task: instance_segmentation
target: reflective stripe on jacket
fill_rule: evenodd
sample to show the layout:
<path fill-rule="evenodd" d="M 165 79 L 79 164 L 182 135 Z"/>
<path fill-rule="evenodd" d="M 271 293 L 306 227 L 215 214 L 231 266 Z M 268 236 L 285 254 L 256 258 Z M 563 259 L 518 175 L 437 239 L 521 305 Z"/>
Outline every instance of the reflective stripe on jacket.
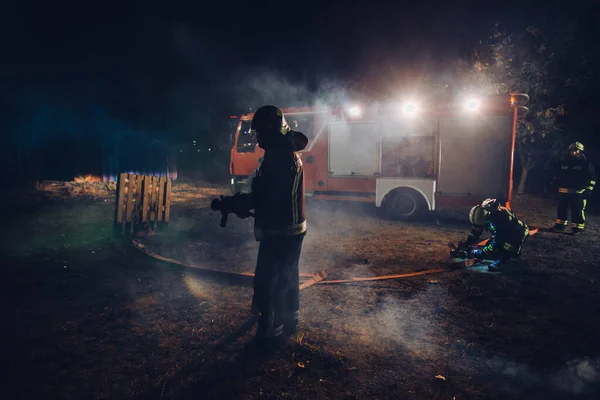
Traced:
<path fill-rule="evenodd" d="M 252 193 L 255 215 L 254 233 L 257 241 L 266 236 L 293 236 L 305 233 L 307 229 L 305 213 L 304 186 L 304 174 L 302 162 L 298 154 L 292 152 L 286 153 L 271 152 L 267 151 L 255 177 L 252 182 Z"/>

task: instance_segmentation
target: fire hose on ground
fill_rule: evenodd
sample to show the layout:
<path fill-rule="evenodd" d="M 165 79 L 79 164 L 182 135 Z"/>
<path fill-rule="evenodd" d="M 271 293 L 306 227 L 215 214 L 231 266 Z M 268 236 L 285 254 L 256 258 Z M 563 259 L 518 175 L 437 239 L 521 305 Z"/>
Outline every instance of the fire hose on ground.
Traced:
<path fill-rule="evenodd" d="M 455 271 L 458 268 L 437 268 L 408 273 L 367 277 L 355 277 L 350 279 L 330 280 L 326 280 L 328 274 L 324 271 L 312 273 L 301 273 L 299 277 L 307 279 L 300 284 L 300 290 L 307 288 L 316 284 L 338 284 L 397 279 Z M 238 276 L 253 277 L 255 274 L 248 272 L 235 272 L 209 269 L 193 265 L 187 264 L 175 259 L 162 256 L 149 249 L 142 243 L 138 240 L 134 239 L 132 242 L 135 248 L 141 251 L 145 254 L 157 260 L 205 272 L 233 276 Z M 531 227 L 528 235 L 534 235 L 538 232 L 538 228 Z M 484 240 L 477 245 L 484 246 L 489 240 Z M 460 262 L 467 267 L 470 266 L 468 262 Z M 469 260 L 471 265 L 475 260 Z"/>

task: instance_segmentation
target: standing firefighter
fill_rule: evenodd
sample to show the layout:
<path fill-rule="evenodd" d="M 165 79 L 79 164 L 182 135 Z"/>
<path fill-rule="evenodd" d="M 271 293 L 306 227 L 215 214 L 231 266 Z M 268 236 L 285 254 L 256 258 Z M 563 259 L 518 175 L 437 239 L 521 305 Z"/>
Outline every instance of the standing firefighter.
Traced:
<path fill-rule="evenodd" d="M 491 232 L 492 236 L 485 246 L 477 246 L 471 250 L 469 256 L 473 258 L 493 260 L 488 269 L 492 271 L 496 270 L 511 258 L 519 257 L 521 253 L 521 249 L 524 242 L 529 233 L 529 227 L 523 222 L 512 212 L 505 207 L 501 206 L 496 199 L 486 199 L 483 203 L 472 208 L 469 215 L 469 218 L 472 225 L 472 230 L 469 235 L 463 246 L 468 248 L 476 245 L 484 231 L 487 230 Z"/>
<path fill-rule="evenodd" d="M 254 210 L 254 232 L 256 240 L 260 242 L 254 281 L 254 295 L 252 303 L 252 311 L 259 315 L 258 328 L 255 343 L 260 347 L 275 348 L 284 342 L 285 337 L 295 333 L 297 329 L 299 305 L 299 261 L 303 240 L 307 230 L 304 206 L 304 181 L 303 166 L 297 151 L 305 149 L 308 139 L 304 134 L 290 129 L 281 110 L 273 106 L 263 106 L 255 112 L 251 125 L 251 132 L 256 135 L 258 145 L 265 150 L 264 158 L 252 181 L 250 193 L 240 193 L 213 201 L 211 209 L 234 213 L 242 219 L 252 215 L 249 210 Z"/>
<path fill-rule="evenodd" d="M 594 166 L 588 161 L 584 154 L 584 147 L 582 143 L 577 142 L 569 145 L 569 155 L 560 165 L 560 170 L 555 178 L 558 188 L 559 198 L 557 210 L 557 219 L 553 230 L 560 231 L 564 231 L 568 223 L 568 210 L 571 209 L 571 225 L 573 234 L 578 234 L 582 232 L 585 226 L 585 208 L 594 188 L 596 179 Z"/>

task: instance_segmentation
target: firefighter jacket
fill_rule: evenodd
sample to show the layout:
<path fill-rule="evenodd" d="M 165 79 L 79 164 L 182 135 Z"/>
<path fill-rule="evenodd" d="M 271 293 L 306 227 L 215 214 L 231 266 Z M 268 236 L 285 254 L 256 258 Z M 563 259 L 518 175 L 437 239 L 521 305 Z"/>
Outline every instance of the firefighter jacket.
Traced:
<path fill-rule="evenodd" d="M 306 224 L 304 190 L 304 176 L 303 165 L 299 155 L 293 152 L 271 152 L 267 151 L 252 183 L 252 199 L 254 207 L 255 221 L 254 233 L 257 241 L 266 236 L 292 236 L 305 233 L 307 228 Z"/>
<path fill-rule="evenodd" d="M 556 177 L 556 183 L 559 193 L 572 193 L 581 194 L 585 192 L 585 190 L 594 190 L 596 178 L 595 169 L 592 163 L 591 164 L 583 154 L 578 157 L 574 157 L 570 156 L 561 162 Z"/>
<path fill-rule="evenodd" d="M 233 199 L 228 208 L 242 218 L 248 217 L 250 210 L 254 210 L 255 221 L 254 226 L 254 233 L 257 241 L 268 236 L 280 237 L 293 236 L 305 233 L 307 229 L 305 213 L 304 184 L 304 176 L 303 165 L 299 155 L 292 151 L 284 152 L 267 150 L 252 182 L 251 193 L 239 193 L 228 198 Z"/>
<path fill-rule="evenodd" d="M 484 257 L 493 253 L 505 251 L 511 253 L 519 254 L 521 245 L 529 232 L 528 226 L 523 222 L 512 212 L 504 207 L 500 207 L 499 210 L 490 212 L 490 220 L 488 224 L 480 227 L 474 226 L 466 241 L 466 245 L 474 245 L 486 229 L 493 235 L 487 245 L 482 248 Z"/>

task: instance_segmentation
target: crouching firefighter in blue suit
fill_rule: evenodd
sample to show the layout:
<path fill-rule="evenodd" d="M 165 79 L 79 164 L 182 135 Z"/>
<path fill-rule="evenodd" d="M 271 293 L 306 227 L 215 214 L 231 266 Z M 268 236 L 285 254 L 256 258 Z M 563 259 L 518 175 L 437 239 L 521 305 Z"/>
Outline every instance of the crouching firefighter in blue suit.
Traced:
<path fill-rule="evenodd" d="M 305 212 L 303 163 L 296 152 L 304 149 L 309 141 L 305 134 L 290 129 L 281 110 L 277 107 L 268 105 L 258 109 L 252 119 L 251 132 L 256 135 L 258 145 L 265 150 L 264 158 L 251 184 L 251 193 L 236 193 L 235 195 L 213 200 L 212 209 L 234 213 L 242 219 L 252 215 L 250 211 L 254 210 L 254 232 L 256 240 L 260 242 L 254 280 L 254 295 L 252 303 L 252 311 L 259 316 L 257 334 L 253 343 L 261 348 L 276 348 L 285 343 L 285 339 L 296 332 L 298 323 L 299 302 L 299 261 L 303 240 L 307 230 Z"/>
<path fill-rule="evenodd" d="M 480 204 L 474 207 L 470 210 L 469 218 L 472 225 L 472 229 L 464 245 L 470 247 L 477 244 L 483 232 L 487 230 L 491 232 L 492 236 L 485 246 L 477 246 L 471 250 L 469 256 L 477 259 L 494 260 L 487 268 L 491 271 L 497 270 L 510 259 L 520 257 L 522 245 L 529 233 L 529 227 L 506 207 L 501 206 L 499 202 L 495 199 L 487 199 Z"/>

